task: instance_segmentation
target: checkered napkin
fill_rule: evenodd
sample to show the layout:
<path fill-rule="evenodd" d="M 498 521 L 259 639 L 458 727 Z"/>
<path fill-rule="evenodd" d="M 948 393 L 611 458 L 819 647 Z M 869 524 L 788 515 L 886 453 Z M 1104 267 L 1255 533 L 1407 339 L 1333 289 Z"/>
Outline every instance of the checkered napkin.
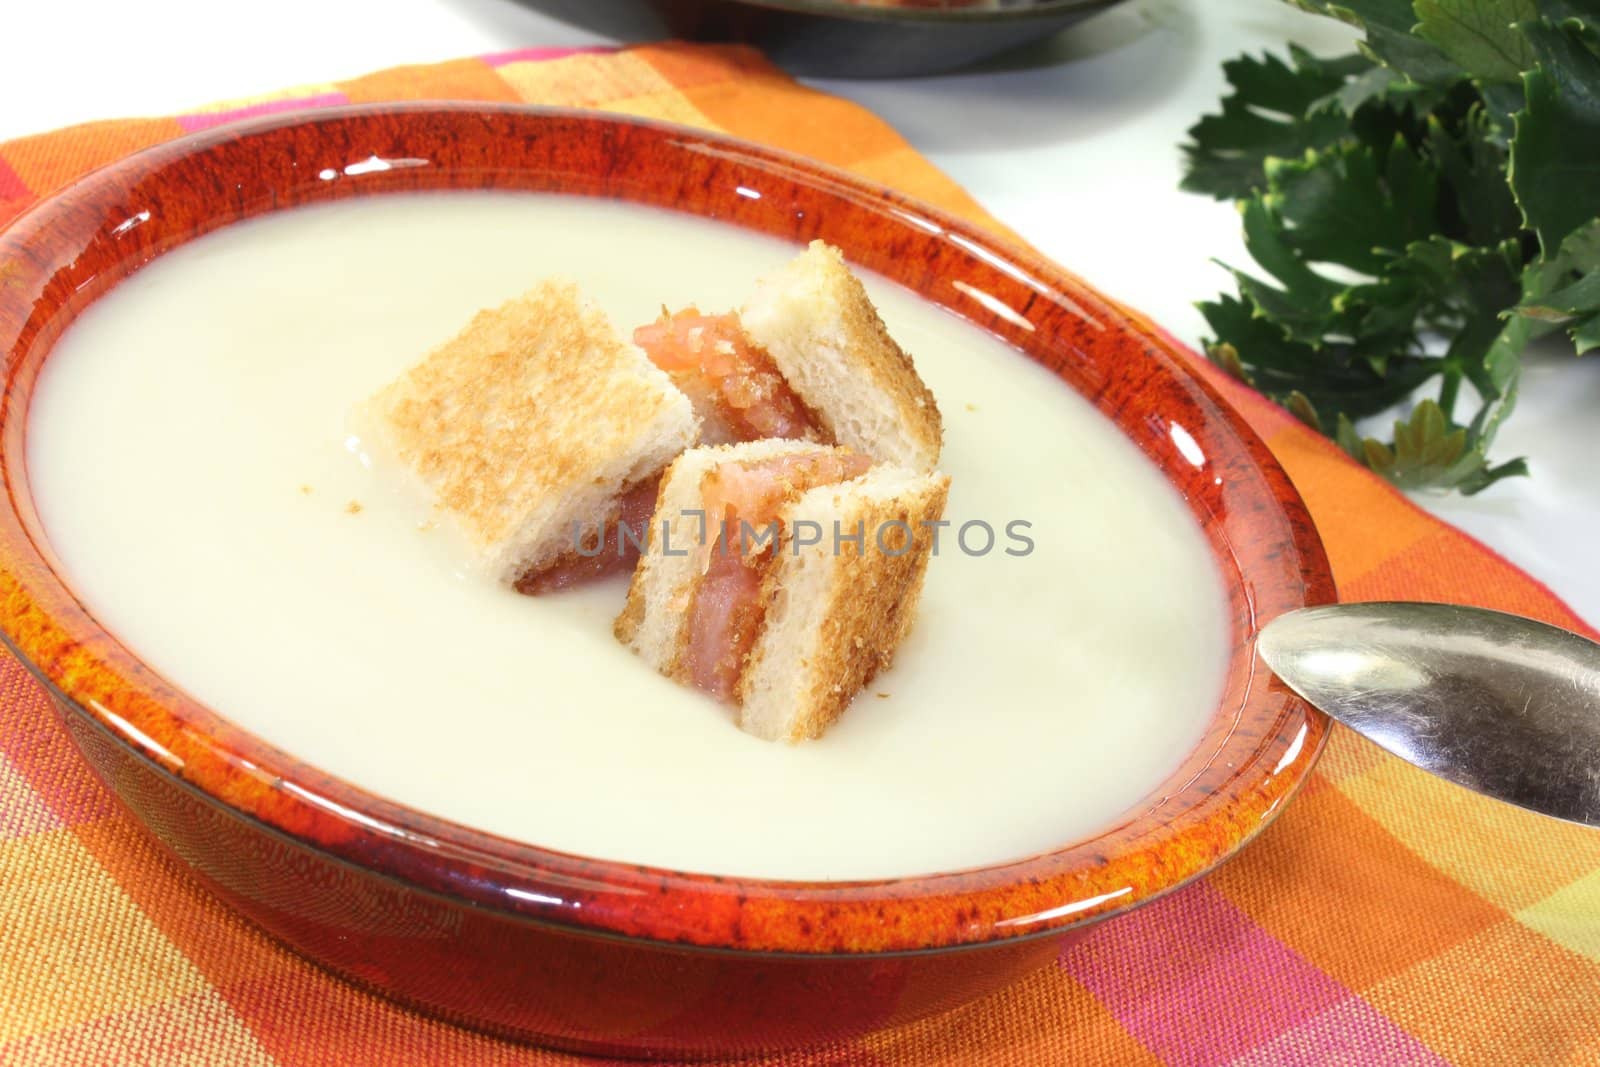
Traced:
<path fill-rule="evenodd" d="M 933 1019 L 836 1047 L 774 1057 L 770 1064 L 1382 1064 L 1600 1064 L 1600 834 L 1495 805 L 1432 779 L 1338 729 L 1313 780 L 1260 840 L 1208 878 L 1093 931 L 1046 969 L 1005 992 Z M 70 749 L 36 685 L 0 652 L 0 1064 L 558 1064 L 577 1058 L 499 1041 L 420 1016 L 347 985 L 301 960 L 225 910 L 150 846 Z M 615 51 L 530 50 L 384 72 L 167 118 L 95 123 L 0 144 L 0 223 L 89 169 L 146 146 L 234 118 L 318 104 L 441 98 L 586 106 L 700 126 L 814 156 L 995 227 L 971 199 L 866 110 L 798 85 L 749 50 L 666 44 Z M 1549 591 L 1485 548 L 1429 516 L 1277 408 L 1206 369 L 1282 460 L 1318 520 L 1344 599 L 1441 599 L 1513 611 L 1582 630 L 1584 625 Z"/>

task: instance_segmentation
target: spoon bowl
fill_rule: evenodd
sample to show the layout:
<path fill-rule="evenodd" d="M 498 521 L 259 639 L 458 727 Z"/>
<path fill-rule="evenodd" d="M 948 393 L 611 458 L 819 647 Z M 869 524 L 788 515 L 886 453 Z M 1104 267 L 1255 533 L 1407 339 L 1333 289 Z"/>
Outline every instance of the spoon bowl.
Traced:
<path fill-rule="evenodd" d="M 1426 603 L 1377 602 L 1316 607 L 1293 611 L 1273 621 L 1258 635 L 1257 652 L 1287 685 L 1324 712 L 1400 758 L 1449 781 L 1530 810 L 1585 825 L 1600 826 L 1600 645 L 1569 631 L 1515 615 L 1464 606 Z"/>

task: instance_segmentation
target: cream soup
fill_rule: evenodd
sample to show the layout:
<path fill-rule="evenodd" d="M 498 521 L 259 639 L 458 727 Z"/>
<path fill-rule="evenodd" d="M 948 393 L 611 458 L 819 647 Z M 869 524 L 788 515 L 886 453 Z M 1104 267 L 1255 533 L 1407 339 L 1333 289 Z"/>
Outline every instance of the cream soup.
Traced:
<path fill-rule="evenodd" d="M 913 356 L 944 411 L 950 526 L 930 567 L 918 621 L 892 670 L 873 681 L 822 740 L 790 746 L 742 734 L 724 707 L 658 676 L 611 637 L 625 595 L 624 579 L 535 600 L 471 577 L 390 472 L 373 468 L 352 436 L 350 409 L 473 316 L 553 273 L 575 278 L 626 330 L 655 318 L 661 305 L 727 309 L 796 249 L 727 226 L 615 203 L 529 195 L 465 193 L 383 197 L 291 211 L 230 227 L 157 259 L 92 306 L 61 340 L 39 379 L 29 423 L 28 460 L 38 511 L 72 584 L 101 622 L 159 672 L 262 739 L 373 792 L 477 828 L 564 851 L 673 868 L 770 878 L 862 880 L 1002 862 L 1093 835 L 1138 803 L 1193 749 L 1217 703 L 1227 652 L 1222 584 L 1196 523 L 1156 469 L 1078 394 L 1001 342 L 879 277 L 865 279 L 892 333 Z"/>

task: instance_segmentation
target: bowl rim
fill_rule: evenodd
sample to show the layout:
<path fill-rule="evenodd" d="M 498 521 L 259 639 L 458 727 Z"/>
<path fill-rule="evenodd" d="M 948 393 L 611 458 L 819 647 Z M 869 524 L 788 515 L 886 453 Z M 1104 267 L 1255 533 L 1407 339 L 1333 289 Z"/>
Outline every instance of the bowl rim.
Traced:
<path fill-rule="evenodd" d="M 315 850 L 420 889 L 575 932 L 718 951 L 806 956 L 941 951 L 1064 932 L 1157 898 L 1205 873 L 1255 837 L 1306 780 L 1327 739 L 1329 722 L 1258 666 L 1253 634 L 1276 613 L 1336 598 L 1328 562 L 1301 498 L 1259 437 L 1159 331 L 1040 256 L 934 207 L 805 157 L 684 126 L 595 112 L 508 105 L 420 102 L 353 105 L 267 115 L 182 136 L 103 167 L 35 205 L 0 232 L 0 272 L 20 282 L 0 288 L 0 342 L 7 364 L 0 410 L 0 467 L 8 492 L 0 514 L 0 626 L 6 646 L 59 698 L 146 761 L 237 815 Z M 1098 836 L 1009 862 L 913 877 L 815 883 L 674 871 L 556 852 L 431 816 L 316 770 L 235 726 L 151 670 L 94 620 L 56 568 L 26 490 L 24 437 L 32 379 L 59 333 L 84 307 L 157 254 L 233 221 L 323 198 L 404 191 L 409 170 L 365 171 L 359 181 L 296 185 L 260 166 L 267 149 L 302 138 L 335 154 L 383 133 L 430 142 L 431 159 L 476 149 L 513 133 L 617 151 L 656 152 L 790 182 L 846 214 L 860 211 L 907 230 L 937 231 L 944 246 L 1028 287 L 1026 312 L 1040 294 L 1106 330 L 1109 322 L 1143 359 L 1137 369 L 1192 402 L 1207 455 L 1249 484 L 1242 496 L 1217 476 L 1221 522 L 1265 522 L 1261 543 L 1225 543 L 1247 581 L 1229 582 L 1245 630 L 1233 653 L 1230 680 L 1262 723 L 1237 715 L 1208 757 L 1200 748 L 1141 805 Z M 212 189 L 198 230 L 160 242 L 160 227 L 125 229 L 142 199 L 228 160 L 259 167 L 264 190 L 253 200 Z M 472 188 L 487 173 L 445 163 L 428 171 L 448 188 Z M 1266 510 L 1244 518 L 1227 513 L 1229 500 Z M 579 167 L 571 181 L 610 181 Z M 610 195 L 631 199 L 634 175 Z M 527 178 L 513 166 L 492 173 Z"/>

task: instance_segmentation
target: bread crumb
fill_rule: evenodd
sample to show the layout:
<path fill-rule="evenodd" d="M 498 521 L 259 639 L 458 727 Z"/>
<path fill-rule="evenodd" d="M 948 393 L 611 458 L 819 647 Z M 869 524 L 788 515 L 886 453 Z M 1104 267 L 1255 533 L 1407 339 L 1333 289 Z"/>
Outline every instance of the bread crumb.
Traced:
<path fill-rule="evenodd" d="M 891 696 L 888 692 L 879 691 L 875 694 L 878 699 L 887 699 Z"/>
<path fill-rule="evenodd" d="M 976 412 L 978 409 L 977 405 L 972 403 L 966 403 L 965 406 L 967 411 L 972 412 Z"/>
<path fill-rule="evenodd" d="M 299 487 L 299 491 L 304 495 L 311 495 L 313 492 L 313 487 L 308 484 L 303 484 Z"/>
<path fill-rule="evenodd" d="M 354 515 L 359 513 L 363 510 L 363 506 L 359 501 L 351 499 L 347 504 L 345 509 L 348 514 Z"/>

